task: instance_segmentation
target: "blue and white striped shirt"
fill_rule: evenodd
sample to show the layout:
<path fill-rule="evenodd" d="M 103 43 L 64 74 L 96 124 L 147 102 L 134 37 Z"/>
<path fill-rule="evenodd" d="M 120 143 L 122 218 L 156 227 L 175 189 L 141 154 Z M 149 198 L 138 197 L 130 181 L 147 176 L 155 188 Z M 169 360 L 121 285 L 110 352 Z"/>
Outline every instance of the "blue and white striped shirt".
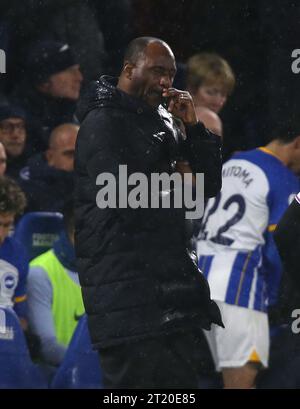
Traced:
<path fill-rule="evenodd" d="M 212 299 L 261 311 L 266 311 L 267 306 L 276 302 L 281 275 L 281 262 L 272 235 L 277 223 L 288 206 L 299 190 L 299 178 L 276 157 L 263 148 L 238 153 L 223 165 L 223 185 L 220 194 L 215 198 L 209 200 L 205 212 L 197 244 L 197 251 L 199 259 L 199 267 L 207 278 L 210 286 Z"/>

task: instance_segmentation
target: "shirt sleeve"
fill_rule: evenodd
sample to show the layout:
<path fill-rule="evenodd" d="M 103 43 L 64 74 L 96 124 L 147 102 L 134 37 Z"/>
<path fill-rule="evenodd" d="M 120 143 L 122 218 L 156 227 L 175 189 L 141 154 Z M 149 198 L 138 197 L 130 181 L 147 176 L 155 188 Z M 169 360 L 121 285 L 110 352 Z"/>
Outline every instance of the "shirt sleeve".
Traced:
<path fill-rule="evenodd" d="M 53 293 L 51 284 L 45 271 L 40 267 L 31 267 L 29 272 L 27 285 L 28 287 L 28 312 L 29 324 L 33 332 L 38 335 L 41 341 L 41 346 L 43 358 L 46 362 L 52 365 L 58 366 L 61 362 L 67 349 L 57 341 L 52 313 L 52 301 Z"/>
<path fill-rule="evenodd" d="M 208 131 L 200 121 L 195 125 L 186 127 L 186 132 L 187 136 L 185 140 L 180 143 L 180 147 L 183 157 L 187 159 L 194 174 L 199 173 L 203 173 L 204 175 L 205 197 L 207 198 L 216 196 L 221 189 L 222 183 L 222 162 L 221 141 L 219 137 Z"/>
<path fill-rule="evenodd" d="M 275 183 L 277 184 L 271 188 L 267 198 L 268 205 L 269 211 L 269 216 L 268 231 L 273 233 L 274 232 L 279 221 L 286 210 L 290 203 L 289 201 L 289 197 L 286 193 L 281 190 L 279 183 Z"/>

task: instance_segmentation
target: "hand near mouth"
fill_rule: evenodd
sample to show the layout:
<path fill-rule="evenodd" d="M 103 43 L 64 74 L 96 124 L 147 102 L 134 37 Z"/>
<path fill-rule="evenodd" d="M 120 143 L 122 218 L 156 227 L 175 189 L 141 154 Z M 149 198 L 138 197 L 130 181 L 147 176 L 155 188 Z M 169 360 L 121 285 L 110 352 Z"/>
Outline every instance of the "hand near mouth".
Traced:
<path fill-rule="evenodd" d="M 188 93 L 190 92 L 178 90 L 174 88 L 170 88 L 168 89 L 164 89 L 162 96 L 170 99 L 168 110 L 171 113 L 175 116 L 181 119 L 185 125 L 194 125 L 197 123 L 197 119 L 194 104 L 191 95 Z"/>

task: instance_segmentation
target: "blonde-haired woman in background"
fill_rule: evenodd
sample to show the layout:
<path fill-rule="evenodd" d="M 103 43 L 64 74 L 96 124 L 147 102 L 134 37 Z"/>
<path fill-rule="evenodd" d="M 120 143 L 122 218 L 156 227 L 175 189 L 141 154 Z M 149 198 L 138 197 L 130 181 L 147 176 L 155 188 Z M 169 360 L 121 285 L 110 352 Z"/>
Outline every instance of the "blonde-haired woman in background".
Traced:
<path fill-rule="evenodd" d="M 226 102 L 228 97 L 233 91 L 235 84 L 235 76 L 228 62 L 217 54 L 205 52 L 196 54 L 189 59 L 187 63 L 187 87 L 193 98 L 198 119 L 202 121 L 206 127 L 210 129 L 222 137 L 222 123 L 218 115 Z"/>

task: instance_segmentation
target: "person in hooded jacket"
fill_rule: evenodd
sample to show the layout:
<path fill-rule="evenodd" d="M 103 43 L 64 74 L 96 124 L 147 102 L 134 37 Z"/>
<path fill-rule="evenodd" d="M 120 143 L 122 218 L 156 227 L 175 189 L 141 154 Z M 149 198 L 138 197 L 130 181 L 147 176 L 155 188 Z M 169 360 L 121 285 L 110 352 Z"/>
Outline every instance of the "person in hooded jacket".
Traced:
<path fill-rule="evenodd" d="M 123 207 L 121 203 L 104 208 L 98 200 L 100 179 L 108 174 L 113 176 L 117 187 L 124 188 L 123 182 L 119 177 L 119 165 L 126 165 L 130 177 L 136 172 L 142 173 L 148 181 L 154 173 L 165 172 L 171 176 L 182 162 L 193 174 L 204 173 L 205 193 L 207 197 L 215 196 L 221 188 L 221 153 L 220 138 L 207 131 L 203 124 L 197 121 L 192 99 L 189 93 L 171 88 L 176 70 L 175 59 L 171 49 L 164 41 L 149 36 L 134 39 L 128 46 L 119 80 L 103 76 L 99 81 L 91 84 L 79 103 L 76 116 L 81 122 L 75 154 L 75 247 L 79 277 L 93 346 L 98 350 L 105 388 L 197 388 L 199 384 L 199 369 L 197 359 L 197 332 L 202 328 L 209 329 L 212 323 L 223 326 L 219 309 L 211 299 L 208 285 L 186 248 L 184 208 Z M 181 120 L 184 135 L 175 123 L 174 117 Z M 168 101 L 168 110 L 161 105 Z"/>
<path fill-rule="evenodd" d="M 30 158 L 26 166 L 20 172 L 19 179 L 19 183 L 26 194 L 28 204 L 25 211 L 38 211 L 61 212 L 66 201 L 74 190 L 74 160 L 75 144 L 79 127 L 76 124 L 68 123 L 60 125 L 53 130 L 50 136 L 49 142 L 49 146 L 46 152 L 38 154 Z"/>
<path fill-rule="evenodd" d="M 25 166 L 30 156 L 31 151 L 31 147 L 28 145 L 26 123 L 26 113 L 20 108 L 11 104 L 0 106 L 0 141 L 4 146 L 6 154 L 6 174 L 17 181 L 21 169 Z"/>
<path fill-rule="evenodd" d="M 13 102 L 26 109 L 29 135 L 28 142 L 31 144 L 33 153 L 40 153 L 47 149 L 50 133 L 57 126 L 63 123 L 74 122 L 74 115 L 83 79 L 78 62 L 68 44 L 52 41 L 39 41 L 29 47 L 25 70 L 25 75 L 23 81 L 16 87 L 11 96 Z"/>

